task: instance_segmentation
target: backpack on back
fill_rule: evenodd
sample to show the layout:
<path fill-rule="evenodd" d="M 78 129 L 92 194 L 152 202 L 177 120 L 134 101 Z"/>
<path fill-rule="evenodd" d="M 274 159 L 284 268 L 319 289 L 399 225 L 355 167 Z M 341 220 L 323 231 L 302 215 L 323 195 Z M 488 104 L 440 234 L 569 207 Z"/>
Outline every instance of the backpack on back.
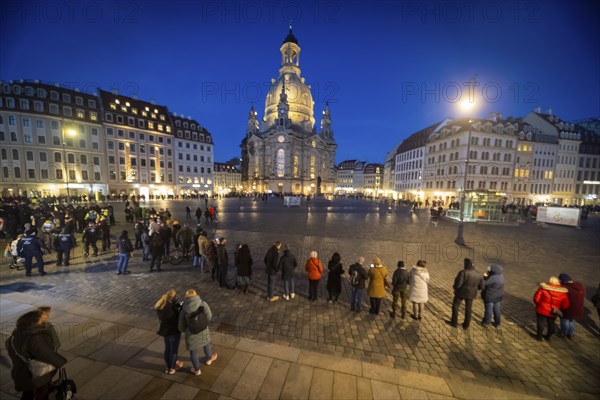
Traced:
<path fill-rule="evenodd" d="M 207 329 L 208 325 L 208 320 L 204 311 L 204 307 L 200 306 L 196 311 L 189 313 L 185 313 L 185 318 L 187 325 L 189 329 L 192 334 L 197 334 Z"/>

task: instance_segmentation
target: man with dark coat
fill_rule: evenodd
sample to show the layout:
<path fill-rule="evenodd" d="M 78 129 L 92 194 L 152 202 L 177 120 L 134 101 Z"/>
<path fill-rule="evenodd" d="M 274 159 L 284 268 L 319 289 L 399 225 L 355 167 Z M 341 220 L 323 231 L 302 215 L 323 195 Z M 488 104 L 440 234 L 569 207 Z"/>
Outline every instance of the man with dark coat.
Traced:
<path fill-rule="evenodd" d="M 460 305 L 463 300 L 465 301 L 465 317 L 462 325 L 463 329 L 468 329 L 470 324 L 473 300 L 477 297 L 477 291 L 483 288 L 483 275 L 476 270 L 470 258 L 464 258 L 464 269 L 459 272 L 456 277 L 453 286 L 455 294 L 452 305 L 452 315 L 451 320 L 447 322 L 455 328 L 458 324 L 458 314 Z"/>
<path fill-rule="evenodd" d="M 398 261 L 397 268 L 392 277 L 392 296 L 393 294 L 392 311 L 389 316 L 394 319 L 396 316 L 399 303 L 401 303 L 401 319 L 404 319 L 406 314 L 406 302 L 408 298 L 409 278 L 409 274 L 405 266 L 403 261 Z"/>
<path fill-rule="evenodd" d="M 489 326 L 493 315 L 494 319 L 493 326 L 498 327 L 501 322 L 501 310 L 500 306 L 504 293 L 504 281 L 503 270 L 501 266 L 497 264 L 492 264 L 484 276 L 483 287 L 481 295 L 484 302 L 485 309 L 482 324 L 485 327 Z"/>
<path fill-rule="evenodd" d="M 279 300 L 279 296 L 274 296 L 275 283 L 275 279 L 276 275 L 279 270 L 279 250 L 281 247 L 281 242 L 277 241 L 271 246 L 264 257 L 265 269 L 267 276 L 268 281 L 267 284 L 267 301 L 275 301 Z"/>
<path fill-rule="evenodd" d="M 575 326 L 574 320 L 582 320 L 584 317 L 584 304 L 586 296 L 586 291 L 585 287 L 582 283 L 576 282 L 566 273 L 561 273 L 558 278 L 562 286 L 568 289 L 567 295 L 569 300 L 569 307 L 563 310 L 563 314 L 560 318 L 561 334 L 569 339 L 573 339 Z"/>
<path fill-rule="evenodd" d="M 71 250 L 75 247 L 76 243 L 75 239 L 72 233 L 68 231 L 68 227 L 64 226 L 61 233 L 56 236 L 54 245 L 57 252 L 57 259 L 56 266 L 62 266 L 64 260 L 64 266 L 68 267 L 70 264 L 70 256 Z"/>
<path fill-rule="evenodd" d="M 98 239 L 98 235 L 99 233 L 95 223 L 90 221 L 88 226 L 84 230 L 82 238 L 84 243 L 84 255 L 86 258 L 89 254 L 89 248 L 91 245 L 94 251 L 94 256 L 98 256 L 98 248 L 96 243 Z"/>
<path fill-rule="evenodd" d="M 25 262 L 26 276 L 31 276 L 32 262 L 34 257 L 36 260 L 36 266 L 40 275 L 42 276 L 46 275 L 44 268 L 43 254 L 42 249 L 46 247 L 40 238 L 34 235 L 32 230 L 27 230 L 24 237 L 20 239 L 17 245 L 17 251 L 19 256 L 25 258 Z"/>

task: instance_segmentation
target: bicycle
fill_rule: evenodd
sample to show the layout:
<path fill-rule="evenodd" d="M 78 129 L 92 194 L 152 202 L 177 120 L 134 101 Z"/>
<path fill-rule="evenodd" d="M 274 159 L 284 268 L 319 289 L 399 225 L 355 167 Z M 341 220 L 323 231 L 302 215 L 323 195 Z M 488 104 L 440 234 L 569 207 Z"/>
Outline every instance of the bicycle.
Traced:
<path fill-rule="evenodd" d="M 176 247 L 176 248 L 170 251 L 165 257 L 163 261 L 163 262 L 172 264 L 173 265 L 179 265 L 183 260 L 186 257 L 181 247 Z"/>

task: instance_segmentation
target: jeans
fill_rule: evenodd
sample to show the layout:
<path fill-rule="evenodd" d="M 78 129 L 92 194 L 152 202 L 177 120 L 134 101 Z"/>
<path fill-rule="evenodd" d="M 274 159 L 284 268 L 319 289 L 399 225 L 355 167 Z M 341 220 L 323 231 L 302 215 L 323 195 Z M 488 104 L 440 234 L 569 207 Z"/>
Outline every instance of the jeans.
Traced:
<path fill-rule="evenodd" d="M 318 290 L 319 280 L 309 280 L 309 300 L 317 300 L 317 294 Z"/>
<path fill-rule="evenodd" d="M 181 335 L 180 333 L 164 337 L 165 348 L 164 355 L 165 364 L 167 369 L 174 369 L 178 358 L 178 351 Z"/>
<path fill-rule="evenodd" d="M 369 311 L 372 314 L 379 314 L 381 302 L 381 300 L 383 299 L 379 298 L 370 297 L 370 303 L 371 307 Z"/>
<path fill-rule="evenodd" d="M 194 349 L 190 351 L 190 356 L 192 364 L 195 370 L 200 370 L 200 365 L 201 365 L 199 357 L 198 350 Z M 209 359 L 212 357 L 212 348 L 210 343 L 204 345 L 203 348 L 206 358 Z"/>
<path fill-rule="evenodd" d="M 463 299 L 465 302 L 465 315 L 463 325 L 464 328 L 468 328 L 470 324 L 472 309 L 473 299 L 465 299 L 455 296 L 453 300 L 452 307 L 452 313 L 451 322 L 453 325 L 457 325 L 458 315 L 460 305 Z"/>
<path fill-rule="evenodd" d="M 351 300 L 351 310 L 357 312 L 361 311 L 362 300 L 364 288 L 354 287 L 352 287 Z"/>
<path fill-rule="evenodd" d="M 117 272 L 123 274 L 127 272 L 128 263 L 129 259 L 129 253 L 119 253 L 119 256 L 117 268 Z"/>
<path fill-rule="evenodd" d="M 285 280 L 283 281 L 284 289 L 284 294 L 288 296 L 292 293 L 295 293 L 294 288 L 294 279 L 292 278 L 289 280 Z"/>
<path fill-rule="evenodd" d="M 550 317 L 540 314 L 536 314 L 536 335 L 538 339 L 542 339 L 544 329 L 544 325 L 547 324 L 548 328 L 546 338 L 550 339 L 554 333 L 556 329 L 555 321 L 556 317 Z"/>
<path fill-rule="evenodd" d="M 272 275 L 268 274 L 267 277 L 268 277 L 267 288 L 267 296 L 268 298 L 272 298 L 274 296 L 275 284 L 276 279 L 276 275 Z"/>
<path fill-rule="evenodd" d="M 574 335 L 574 331 L 575 327 L 574 320 L 571 318 L 566 318 L 562 317 L 564 318 L 560 318 L 561 334 L 564 336 L 571 337 Z"/>
<path fill-rule="evenodd" d="M 485 309 L 483 318 L 482 325 L 489 325 L 493 316 L 494 321 L 493 326 L 499 326 L 501 322 L 501 315 L 500 302 L 495 303 L 485 303 L 484 305 Z"/>

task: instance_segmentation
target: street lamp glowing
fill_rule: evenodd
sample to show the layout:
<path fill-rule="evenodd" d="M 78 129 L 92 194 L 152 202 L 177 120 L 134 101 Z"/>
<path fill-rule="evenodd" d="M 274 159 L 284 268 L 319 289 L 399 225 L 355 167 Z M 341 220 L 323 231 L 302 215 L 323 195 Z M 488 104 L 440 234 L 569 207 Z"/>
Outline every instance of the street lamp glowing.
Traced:
<path fill-rule="evenodd" d="M 77 134 L 76 130 L 72 129 L 67 129 L 66 132 L 68 135 L 72 137 L 76 135 Z"/>

